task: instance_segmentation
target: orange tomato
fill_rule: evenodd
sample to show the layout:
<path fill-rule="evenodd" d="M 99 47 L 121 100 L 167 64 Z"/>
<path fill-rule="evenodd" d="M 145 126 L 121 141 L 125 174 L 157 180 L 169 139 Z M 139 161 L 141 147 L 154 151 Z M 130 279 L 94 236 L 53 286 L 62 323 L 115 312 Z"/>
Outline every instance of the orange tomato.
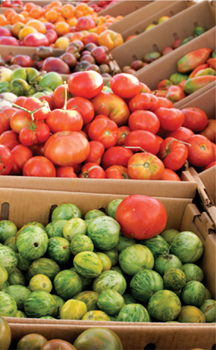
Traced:
<path fill-rule="evenodd" d="M 28 3 L 24 4 L 23 9 L 25 11 L 30 12 L 31 9 L 37 5 L 32 2 L 26 2 Z"/>
<path fill-rule="evenodd" d="M 0 26 L 4 26 L 8 24 L 9 24 L 9 22 L 5 15 L 4 14 L 0 14 Z"/>
<path fill-rule="evenodd" d="M 75 17 L 71 17 L 73 18 L 69 18 L 65 21 L 69 24 L 70 27 L 76 26 L 77 20 L 77 18 Z"/>
<path fill-rule="evenodd" d="M 25 24 L 21 22 L 17 22 L 12 26 L 11 31 L 14 36 L 18 38 L 19 31 L 25 27 Z"/>
<path fill-rule="evenodd" d="M 19 40 L 23 40 L 28 34 L 33 33 L 37 33 L 37 30 L 35 28 L 28 26 L 24 26 L 24 28 L 23 28 L 19 31 L 18 36 Z"/>
<path fill-rule="evenodd" d="M 70 27 L 68 23 L 64 22 L 60 22 L 62 21 L 58 22 L 55 25 L 55 30 L 59 36 L 62 36 L 70 32 Z"/>
<path fill-rule="evenodd" d="M 37 19 L 43 15 L 45 11 L 44 10 L 41 6 L 36 6 L 32 8 L 29 13 L 29 16 L 35 19 Z"/>
<path fill-rule="evenodd" d="M 48 10 L 45 14 L 45 17 L 49 22 L 54 23 L 58 20 L 59 15 L 57 11 L 53 9 Z"/>
<path fill-rule="evenodd" d="M 29 21 L 26 24 L 26 25 L 34 28 L 39 32 L 43 34 L 46 34 L 46 30 L 47 32 L 45 25 L 40 21 L 36 19 L 33 19 Z"/>
<path fill-rule="evenodd" d="M 75 7 L 71 4 L 68 3 L 64 5 L 61 10 L 62 16 L 67 19 L 70 18 L 71 18 L 75 15 L 74 14 Z"/>
<path fill-rule="evenodd" d="M 15 14 L 17 15 L 13 16 L 10 22 L 11 25 L 12 23 L 12 25 L 16 23 L 16 22 L 20 22 L 25 23 L 26 22 L 26 18 L 20 14 Z"/>

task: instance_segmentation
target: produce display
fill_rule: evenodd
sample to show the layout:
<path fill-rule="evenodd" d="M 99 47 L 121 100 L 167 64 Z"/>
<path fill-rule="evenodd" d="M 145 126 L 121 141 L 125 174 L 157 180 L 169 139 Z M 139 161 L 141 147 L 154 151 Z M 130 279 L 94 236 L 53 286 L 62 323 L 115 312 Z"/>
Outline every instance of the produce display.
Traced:
<path fill-rule="evenodd" d="M 138 195 L 131 195 L 121 199 L 112 200 L 103 211 L 97 208 L 88 211 L 82 215 L 79 207 L 72 203 L 59 204 L 52 212 L 50 222 L 45 226 L 38 222 L 29 222 L 18 228 L 11 220 L 0 220 L 0 266 L 1 270 L 0 317 L 44 318 L 51 319 L 84 320 L 129 322 L 149 322 L 214 323 L 216 316 L 216 302 L 203 283 L 204 273 L 197 263 L 203 254 L 204 246 L 199 237 L 191 231 L 180 231 L 172 229 L 166 229 L 167 215 L 164 205 L 154 197 Z"/>

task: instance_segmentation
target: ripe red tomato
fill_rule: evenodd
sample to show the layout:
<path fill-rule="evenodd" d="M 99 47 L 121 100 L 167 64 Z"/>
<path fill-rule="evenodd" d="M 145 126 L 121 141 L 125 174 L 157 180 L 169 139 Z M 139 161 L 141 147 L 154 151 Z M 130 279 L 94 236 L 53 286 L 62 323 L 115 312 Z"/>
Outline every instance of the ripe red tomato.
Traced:
<path fill-rule="evenodd" d="M 0 135 L 4 132 L 10 129 L 10 118 L 7 114 L 5 109 L 4 111 L 3 107 L 0 111 Z M 14 110 L 15 112 L 15 109 Z"/>
<path fill-rule="evenodd" d="M 85 162 L 91 162 L 99 164 L 101 163 L 102 155 L 104 154 L 105 148 L 102 142 L 98 141 L 91 141 L 89 142 L 90 150 L 89 154 Z"/>
<path fill-rule="evenodd" d="M 163 174 L 164 170 L 164 165 L 162 161 L 155 155 L 154 155 L 150 153 L 144 152 L 142 153 L 137 153 L 130 157 L 128 162 L 128 166 L 127 166 L 129 178 L 133 179 L 144 180 L 160 180 Z"/>
<path fill-rule="evenodd" d="M 56 168 L 56 177 L 62 177 L 73 178 L 77 178 L 77 174 L 75 172 L 73 167 L 71 166 L 62 166 L 61 168 L 61 166 Z"/>
<path fill-rule="evenodd" d="M 206 137 L 211 141 L 215 143 L 216 143 L 216 119 L 210 119 L 209 118 L 208 123 L 205 129 L 200 132 L 200 134 Z"/>
<path fill-rule="evenodd" d="M 164 206 L 160 201 L 153 197 L 141 195 L 130 195 L 125 198 L 122 201 L 118 206 L 116 212 L 116 218 L 117 222 L 121 225 L 121 231 L 124 236 L 141 240 L 149 238 L 161 233 L 165 229 L 167 221 L 167 214 L 166 210 Z"/>
<path fill-rule="evenodd" d="M 10 149 L 11 151 L 16 145 L 20 144 L 19 137 L 19 136 L 15 131 L 11 130 L 8 130 L 4 132 L 0 135 L 0 144 L 4 145 Z"/>
<path fill-rule="evenodd" d="M 198 132 L 206 128 L 208 124 L 208 119 L 207 115 L 202 109 L 195 107 L 186 107 L 180 110 L 184 113 L 184 118 L 183 127 L 190 129 L 195 132 Z"/>
<path fill-rule="evenodd" d="M 12 168 L 13 164 L 13 155 L 10 149 L 4 145 L 0 145 L 0 175 L 8 175 L 10 172 Z"/>
<path fill-rule="evenodd" d="M 116 179 L 128 179 L 128 173 L 127 168 L 120 165 L 113 165 L 109 167 L 105 170 L 105 178 Z"/>
<path fill-rule="evenodd" d="M 147 110 L 137 110 L 133 112 L 132 112 L 128 120 L 128 124 L 131 130 L 144 130 L 149 131 L 154 134 L 156 134 L 158 131 L 160 127 L 160 122 L 158 118 L 155 113 L 152 112 Z"/>
<path fill-rule="evenodd" d="M 73 97 L 68 100 L 66 107 L 66 109 L 72 109 L 78 111 L 81 115 L 83 119 L 83 124 L 85 125 L 89 123 L 93 120 L 94 116 L 94 108 L 92 102 L 87 99 L 82 97 L 76 96 L 78 97 Z"/>
<path fill-rule="evenodd" d="M 168 131 L 172 131 L 176 130 L 182 126 L 184 121 L 184 115 L 182 111 L 176 108 L 171 108 L 159 107 L 154 111 L 160 121 L 160 125 L 163 130 Z"/>
<path fill-rule="evenodd" d="M 56 177 L 56 171 L 55 167 L 51 161 L 47 158 L 42 156 L 36 156 L 27 160 L 23 167 L 23 176 L 27 176 L 46 177 Z"/>
<path fill-rule="evenodd" d="M 136 152 L 140 150 L 140 148 L 145 151 L 156 155 L 159 151 L 160 145 L 158 138 L 152 133 L 148 131 L 144 130 L 135 130 L 131 132 L 125 137 L 125 141 L 124 145 L 132 148 L 130 149 Z"/>
<path fill-rule="evenodd" d="M 166 168 L 165 167 L 161 180 L 170 181 L 181 181 L 180 177 L 178 176 L 176 172 L 170 169 Z"/>
<path fill-rule="evenodd" d="M 116 145 L 118 136 L 118 127 L 116 123 L 108 118 L 109 117 L 98 115 L 90 124 L 88 130 L 88 135 L 91 140 L 94 140 L 99 141 L 103 144 L 105 148 L 109 148 Z"/>
<path fill-rule="evenodd" d="M 131 131 L 131 129 L 127 126 L 120 126 L 118 129 L 118 138 L 117 143 L 116 145 L 120 146 L 124 145 L 125 138 Z"/>
<path fill-rule="evenodd" d="M 23 167 L 27 160 L 33 157 L 33 153 L 31 149 L 25 145 L 19 144 L 13 148 L 11 152 L 13 155 L 13 164 L 12 169 L 10 173 L 11 176 L 11 174 L 15 175 L 19 175 L 23 173 L 22 172 Z"/>
<path fill-rule="evenodd" d="M 166 97 L 172 101 L 170 102 L 173 102 L 174 103 L 179 101 L 186 97 L 186 95 L 182 87 L 177 85 L 172 85 L 170 86 L 169 86 L 167 90 Z"/>
<path fill-rule="evenodd" d="M 56 109 L 54 109 L 54 110 L 50 112 L 48 117 L 46 119 L 46 123 L 49 127 L 51 132 L 54 133 L 62 131 L 80 131 L 82 128 L 83 124 L 83 120 L 81 115 L 78 111 L 74 110 Z"/>
<path fill-rule="evenodd" d="M 161 107 L 169 108 L 173 108 L 174 106 L 171 100 L 170 101 L 167 97 L 157 96 L 159 103 L 158 108 Z"/>
<path fill-rule="evenodd" d="M 89 162 L 84 164 L 79 175 L 80 178 L 105 178 L 105 172 L 103 168 L 99 165 L 96 163 Z"/>
<path fill-rule="evenodd" d="M 179 170 L 185 163 L 187 159 L 188 155 L 188 150 L 186 145 L 171 137 L 168 137 L 160 144 L 159 157 L 163 162 L 166 168 L 170 169 L 174 171 Z"/>
<path fill-rule="evenodd" d="M 110 87 L 114 93 L 124 99 L 132 98 L 132 97 L 141 92 L 141 87 L 138 78 L 130 74 L 124 73 L 120 73 L 113 76 L 110 81 Z"/>
<path fill-rule="evenodd" d="M 101 75 L 97 72 L 88 70 L 90 71 L 82 71 L 71 74 L 68 80 L 68 88 L 70 92 L 73 96 L 77 96 L 82 97 L 87 99 L 91 99 L 98 95 L 102 90 L 103 88 L 103 79 Z"/>
<path fill-rule="evenodd" d="M 141 93 L 134 96 L 134 97 L 129 100 L 129 108 L 131 112 L 134 112 L 136 110 L 147 110 L 154 111 L 159 105 L 158 97 L 151 93 Z"/>
<path fill-rule="evenodd" d="M 17 133 L 19 133 L 23 127 L 28 126 L 29 122 L 29 115 L 28 113 L 21 110 L 15 110 L 15 111 L 11 117 L 10 120 L 10 128 Z"/>
<path fill-rule="evenodd" d="M 133 152 L 131 150 L 121 146 L 113 146 L 115 147 L 111 147 L 106 150 L 102 158 L 102 164 L 104 169 L 105 169 L 113 165 L 120 165 L 126 167 L 127 167 L 128 162 L 129 158 L 133 155 Z"/>
<path fill-rule="evenodd" d="M 168 137 L 172 137 L 181 141 L 186 142 L 188 141 L 189 137 L 190 137 L 195 134 L 194 133 L 192 130 L 182 126 L 178 129 L 174 131 L 169 132 L 166 136 Z"/>
<path fill-rule="evenodd" d="M 188 159 L 189 163 L 193 166 L 200 167 L 206 167 L 213 159 L 213 146 L 211 141 L 204 136 L 199 134 L 198 134 L 191 136 L 188 140 L 188 144 L 189 142 L 190 146 L 188 146 Z"/>
<path fill-rule="evenodd" d="M 52 99 L 55 107 L 59 109 L 63 107 L 65 103 L 65 89 L 67 94 L 66 98 L 66 102 L 67 101 L 72 97 L 71 93 L 70 93 L 68 88 L 68 84 L 63 84 L 59 86 L 53 91 Z"/>
<path fill-rule="evenodd" d="M 34 120 L 42 120 L 46 119 L 49 114 L 50 111 L 48 103 L 43 102 L 38 99 L 38 98 L 33 97 L 29 97 L 24 101 L 23 106 L 23 108 L 27 109 L 28 111 L 32 112 L 36 110 L 41 107 L 41 109 L 34 113 L 33 116 Z M 31 118 L 30 115 L 29 113 L 29 118 Z M 41 106 L 46 105 L 43 107 Z"/>
<path fill-rule="evenodd" d="M 24 101 L 28 98 L 25 96 L 18 96 L 14 102 L 14 104 L 19 106 L 23 107 Z"/>
<path fill-rule="evenodd" d="M 49 138 L 45 144 L 44 151 L 45 156 L 53 162 L 53 164 L 61 166 L 65 166 L 77 164 L 84 162 L 88 156 L 90 149 L 89 142 L 86 137 L 79 132 L 75 131 L 65 131 L 63 132 L 59 132 L 54 134 Z"/>
<path fill-rule="evenodd" d="M 22 144 L 26 146 L 33 146 L 34 144 L 38 144 L 45 143 L 48 139 L 50 135 L 50 129 L 48 125 L 46 123 L 38 121 L 37 123 L 32 123 L 29 125 L 22 128 L 19 134 L 19 139 Z"/>

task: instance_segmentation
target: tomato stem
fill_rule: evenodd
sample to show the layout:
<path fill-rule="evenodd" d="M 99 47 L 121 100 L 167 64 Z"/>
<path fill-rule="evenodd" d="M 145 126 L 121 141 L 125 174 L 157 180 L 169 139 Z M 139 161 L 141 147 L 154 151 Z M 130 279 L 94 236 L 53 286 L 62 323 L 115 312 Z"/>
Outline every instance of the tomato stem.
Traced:
<path fill-rule="evenodd" d="M 32 122 L 34 123 L 34 118 L 33 114 L 35 113 L 44 107 L 48 107 L 49 106 L 47 102 L 45 102 L 45 103 L 35 110 L 33 111 L 29 111 L 29 110 L 25 108 L 20 106 L 13 103 L 12 102 L 12 107 L 14 107 L 28 113 L 29 114 L 30 114 Z"/>
<path fill-rule="evenodd" d="M 66 110 L 67 100 L 67 86 L 66 81 L 64 81 L 65 95 L 64 105 L 62 109 L 65 110 Z"/>
<path fill-rule="evenodd" d="M 133 149 L 137 149 L 143 151 L 141 152 L 146 152 L 144 149 L 139 146 L 123 146 L 124 148 Z"/>

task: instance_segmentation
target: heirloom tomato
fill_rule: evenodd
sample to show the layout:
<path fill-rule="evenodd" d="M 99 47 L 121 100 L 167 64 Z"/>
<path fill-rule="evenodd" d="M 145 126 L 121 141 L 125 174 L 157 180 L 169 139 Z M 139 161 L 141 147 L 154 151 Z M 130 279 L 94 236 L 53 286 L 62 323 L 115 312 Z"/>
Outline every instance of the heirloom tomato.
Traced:
<path fill-rule="evenodd" d="M 127 167 L 128 162 L 129 158 L 133 155 L 133 152 L 131 150 L 121 146 L 115 146 L 107 149 L 103 155 L 102 160 L 102 164 L 104 169 L 105 169 L 113 165 L 121 165 L 125 167 Z"/>
<path fill-rule="evenodd" d="M 85 125 L 92 121 L 94 117 L 94 108 L 92 104 L 88 99 L 82 97 L 76 96 L 78 97 L 72 97 L 67 101 L 66 108 L 67 110 L 71 110 L 71 109 L 79 112 L 81 115 L 83 119 L 83 124 Z"/>
<path fill-rule="evenodd" d="M 198 132 L 206 128 L 208 124 L 208 119 L 207 115 L 202 109 L 194 107 L 186 107 L 180 110 L 184 113 L 184 121 L 182 126 L 192 130 L 192 131 L 197 132 Z"/>
<path fill-rule="evenodd" d="M 136 110 L 147 110 L 154 111 L 159 106 L 159 102 L 158 97 L 151 93 L 139 93 L 129 100 L 129 103 L 128 103 L 130 111 L 133 112 Z"/>
<path fill-rule="evenodd" d="M 101 75 L 98 72 L 89 70 L 90 71 L 82 71 L 71 74 L 68 80 L 68 88 L 70 92 L 73 96 L 77 96 L 82 97 L 87 99 L 91 99 L 98 95 L 102 90 L 103 88 L 103 79 Z"/>
<path fill-rule="evenodd" d="M 116 123 L 107 117 L 103 115 L 98 115 L 90 124 L 88 128 L 88 135 L 91 140 L 94 140 L 99 141 L 103 144 L 105 148 L 108 148 L 116 145 L 118 137 L 118 127 Z"/>
<path fill-rule="evenodd" d="M 161 128 L 166 131 L 172 131 L 176 130 L 182 126 L 184 121 L 184 115 L 182 111 L 176 108 L 172 108 L 158 107 L 154 112 L 157 116 L 159 119 Z"/>
<path fill-rule="evenodd" d="M 19 144 L 13 148 L 11 152 L 13 155 L 13 165 L 10 174 L 20 175 L 22 172 L 23 167 L 27 160 L 33 157 L 33 153 L 31 149 L 25 145 Z"/>
<path fill-rule="evenodd" d="M 105 178 L 118 179 L 128 179 L 128 172 L 126 167 L 119 165 L 113 165 L 109 167 L 105 170 Z"/>
<path fill-rule="evenodd" d="M 140 93 L 141 91 L 141 87 L 138 78 L 130 74 L 126 73 L 120 73 L 113 76 L 110 81 L 110 87 L 114 93 L 124 99 L 132 98 L 134 96 Z"/>
<path fill-rule="evenodd" d="M 160 127 L 160 122 L 158 118 L 155 113 L 152 112 L 147 110 L 137 110 L 133 112 L 132 112 L 128 120 L 128 124 L 131 130 L 144 130 L 152 132 L 154 134 L 156 134 L 158 131 Z"/>
<path fill-rule="evenodd" d="M 123 144 L 129 148 L 131 147 L 131 150 L 139 151 L 140 149 L 145 151 L 156 155 L 158 153 L 160 146 L 159 139 L 154 134 L 149 131 L 143 130 L 133 130 L 135 131 L 131 131 L 125 138 L 125 143 Z"/>
<path fill-rule="evenodd" d="M 129 178 L 133 179 L 144 180 L 160 180 L 163 174 L 165 168 L 163 163 L 157 156 L 147 152 L 143 152 L 141 153 L 136 153 L 132 156 L 129 158 L 128 163 L 127 170 L 128 168 L 128 174 Z"/>
<path fill-rule="evenodd" d="M 188 144 L 189 142 L 190 146 L 188 146 L 188 159 L 189 163 L 193 166 L 200 167 L 206 167 L 213 159 L 213 154 L 214 154 L 212 142 L 204 136 L 199 134 L 195 134 L 188 139 Z"/>
<path fill-rule="evenodd" d="M 90 163 L 86 163 L 82 166 L 81 173 L 79 175 L 80 178 L 105 178 L 105 172 L 103 168 L 99 165 L 96 163 L 88 162 Z"/>
<path fill-rule="evenodd" d="M 116 145 L 120 146 L 124 145 L 125 137 L 130 133 L 131 129 L 127 126 L 120 126 L 118 129 L 118 138 L 117 143 Z"/>
<path fill-rule="evenodd" d="M 17 145 L 20 144 L 19 137 L 19 136 L 15 131 L 11 130 L 8 130 L 4 132 L 0 135 L 0 144 L 1 144 L 7 147 L 11 150 Z"/>
<path fill-rule="evenodd" d="M 23 167 L 23 176 L 28 176 L 47 177 L 55 177 L 56 175 L 56 170 L 53 164 L 48 158 L 41 156 L 34 156 L 36 157 L 29 158 L 25 163 Z"/>
<path fill-rule="evenodd" d="M 185 163 L 187 159 L 188 155 L 188 151 L 187 146 L 183 143 L 178 141 L 171 137 L 167 137 L 160 145 L 159 156 L 160 158 L 163 162 L 166 168 L 170 169 L 174 171 L 179 170 Z"/>

